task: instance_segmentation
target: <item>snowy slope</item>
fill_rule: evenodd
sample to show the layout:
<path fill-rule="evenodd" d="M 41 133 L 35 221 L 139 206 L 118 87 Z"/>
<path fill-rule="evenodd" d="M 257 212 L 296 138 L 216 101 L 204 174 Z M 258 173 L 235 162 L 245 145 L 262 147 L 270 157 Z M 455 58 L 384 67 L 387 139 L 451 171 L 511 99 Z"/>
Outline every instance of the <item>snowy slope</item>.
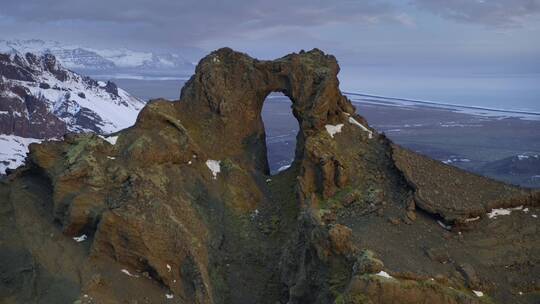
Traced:
<path fill-rule="evenodd" d="M 91 48 L 74 45 L 67 45 L 54 41 L 46 41 L 34 39 L 32 40 L 0 40 L 0 52 L 7 53 L 11 52 L 43 54 L 48 53 L 52 54 L 66 67 L 73 70 L 90 71 L 108 71 L 125 72 L 126 70 L 137 71 L 143 73 L 146 71 L 159 71 L 170 70 L 180 72 L 194 69 L 193 64 L 178 54 L 146 52 L 130 50 L 125 48 L 117 49 L 101 49 Z"/>
<path fill-rule="evenodd" d="M 69 131 L 76 132 L 87 132 L 96 131 L 99 133 L 111 133 L 130 126 L 133 124 L 139 112 L 145 104 L 142 101 L 130 95 L 120 88 L 116 88 L 116 94 L 107 91 L 107 83 L 99 81 L 96 86 L 88 85 L 84 78 L 77 74 L 72 74 L 66 81 L 61 81 L 57 79 L 49 73 L 45 73 L 39 78 L 38 83 L 28 82 L 13 82 L 28 89 L 33 96 L 42 96 L 47 104 L 50 111 L 60 117 L 66 124 Z M 97 117 L 90 126 L 78 123 L 76 117 L 82 110 L 89 110 Z M 49 88 L 40 87 L 39 83 L 49 83 Z"/>
<path fill-rule="evenodd" d="M 7 168 L 13 169 L 23 164 L 27 153 L 28 153 L 28 146 L 29 144 L 42 141 L 40 139 L 28 138 L 21 137 L 14 135 L 0 134 L 0 174 L 4 174 Z"/>
<path fill-rule="evenodd" d="M 143 107 L 145 103 L 129 94 L 111 82 L 105 82 L 97 81 L 68 70 L 58 63 L 53 55 L 47 54 L 39 56 L 28 53 L 24 55 L 12 52 L 11 54 L 0 54 L 0 136 L 2 148 L 0 156 L 0 174 L 4 173 L 5 168 L 13 168 L 21 164 L 26 152 L 26 146 L 31 142 L 60 137 L 67 132 L 95 132 L 101 134 L 108 134 L 130 126 L 134 123 L 139 112 Z"/>

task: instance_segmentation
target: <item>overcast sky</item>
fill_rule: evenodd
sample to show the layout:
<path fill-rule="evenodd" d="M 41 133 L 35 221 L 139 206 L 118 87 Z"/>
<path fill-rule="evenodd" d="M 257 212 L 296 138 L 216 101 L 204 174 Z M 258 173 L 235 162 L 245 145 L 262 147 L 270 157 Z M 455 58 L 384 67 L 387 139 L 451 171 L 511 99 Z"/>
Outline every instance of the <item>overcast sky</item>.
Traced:
<path fill-rule="evenodd" d="M 453 70 L 479 69 L 485 72 L 524 73 L 540 73 L 540 0 L 368 0 L 364 1 L 314 0 L 177 0 L 173 1 L 159 0 L 0 0 L 0 38 L 15 39 L 42 38 L 97 47 L 125 47 L 144 50 L 179 50 L 190 56 L 190 50 L 200 50 L 199 55 L 225 45 L 263 59 L 276 58 L 290 52 L 316 47 L 336 55 L 343 67 L 389 67 L 395 72 L 401 69 L 428 69 L 450 74 Z"/>
<path fill-rule="evenodd" d="M 140 49 L 177 49 L 195 47 L 207 51 L 226 45 L 265 58 L 280 56 L 287 52 L 316 47 L 336 54 L 343 62 L 362 64 L 393 64 L 407 62 L 413 64 L 439 63 L 493 64 L 502 62 L 524 68 L 538 68 L 540 48 L 540 0 L 419 0 L 399 1 L 369 0 L 365 1 L 291 0 L 230 0 L 226 1 L 192 0 L 91 0 L 0 0 L 0 34 L 2 38 L 43 38 L 103 47 L 119 46 Z"/>

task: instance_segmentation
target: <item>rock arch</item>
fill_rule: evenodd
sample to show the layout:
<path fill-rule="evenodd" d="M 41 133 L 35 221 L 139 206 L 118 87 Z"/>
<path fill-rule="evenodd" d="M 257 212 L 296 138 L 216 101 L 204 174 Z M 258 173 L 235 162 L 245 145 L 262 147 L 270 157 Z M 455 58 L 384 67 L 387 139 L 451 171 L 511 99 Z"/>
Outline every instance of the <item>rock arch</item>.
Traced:
<path fill-rule="evenodd" d="M 272 92 L 281 92 L 293 102 L 293 115 L 298 121 L 300 128 L 297 143 L 294 163 L 301 166 L 303 180 L 299 184 L 304 197 L 308 192 L 319 191 L 326 196 L 333 194 L 340 181 L 327 181 L 339 175 L 339 164 L 332 160 L 332 151 L 326 151 L 324 157 L 316 151 L 306 149 L 307 138 L 323 129 L 326 124 L 337 124 L 355 114 L 355 109 L 347 98 L 340 93 L 338 77 L 339 68 L 336 58 L 317 49 L 290 55 L 271 61 L 261 61 L 227 48 L 222 48 L 203 58 L 198 65 L 195 73 L 182 89 L 180 99 L 176 106 L 183 117 L 181 121 L 194 120 L 206 125 L 214 126 L 214 130 L 219 129 L 220 134 L 206 140 L 204 149 L 220 153 L 241 162 L 246 159 L 251 160 L 245 166 L 265 174 L 269 173 L 267 158 L 264 127 L 261 114 L 265 98 Z"/>

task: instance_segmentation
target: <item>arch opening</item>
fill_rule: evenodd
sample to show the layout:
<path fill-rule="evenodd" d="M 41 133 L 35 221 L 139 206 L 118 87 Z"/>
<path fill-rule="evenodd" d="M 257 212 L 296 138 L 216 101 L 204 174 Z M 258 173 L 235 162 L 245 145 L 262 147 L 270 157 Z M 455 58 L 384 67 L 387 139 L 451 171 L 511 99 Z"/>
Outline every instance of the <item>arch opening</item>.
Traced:
<path fill-rule="evenodd" d="M 298 120 L 294 117 L 292 107 L 293 104 L 290 98 L 281 92 L 272 92 L 266 98 L 263 104 L 261 114 L 265 130 L 266 154 L 271 175 L 275 175 L 289 168 L 295 158 L 295 154 L 297 142 L 297 137 L 299 130 L 299 125 Z"/>

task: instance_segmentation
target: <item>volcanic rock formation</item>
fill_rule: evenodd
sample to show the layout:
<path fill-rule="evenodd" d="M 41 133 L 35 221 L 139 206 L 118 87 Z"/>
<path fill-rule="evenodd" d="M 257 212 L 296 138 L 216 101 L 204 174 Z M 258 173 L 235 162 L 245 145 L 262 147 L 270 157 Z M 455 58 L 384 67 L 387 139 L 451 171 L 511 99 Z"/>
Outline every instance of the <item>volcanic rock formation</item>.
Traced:
<path fill-rule="evenodd" d="M 142 110 L 134 126 L 106 139 L 92 134 L 68 135 L 63 141 L 32 144 L 26 165 L 12 173 L 0 186 L 0 297 L 7 303 L 265 303 L 536 303 L 540 295 L 539 194 L 472 175 L 393 145 L 385 136 L 372 130 L 340 91 L 337 76 L 339 69 L 336 59 L 316 49 L 270 61 L 260 61 L 224 47 L 203 58 L 181 92 L 180 101 L 154 100 Z M 269 177 L 261 109 L 267 94 L 280 91 L 292 100 L 292 112 L 300 124 L 294 161 L 290 169 Z"/>

